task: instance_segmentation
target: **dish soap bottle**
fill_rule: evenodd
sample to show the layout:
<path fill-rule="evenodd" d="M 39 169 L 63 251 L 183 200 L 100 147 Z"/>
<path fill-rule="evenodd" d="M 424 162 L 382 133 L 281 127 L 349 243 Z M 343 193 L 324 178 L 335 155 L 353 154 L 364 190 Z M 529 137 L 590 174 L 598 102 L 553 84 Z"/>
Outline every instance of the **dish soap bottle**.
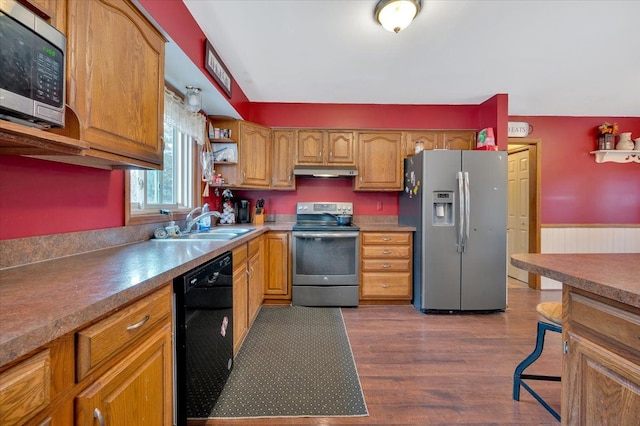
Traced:
<path fill-rule="evenodd" d="M 211 216 L 206 216 L 199 221 L 199 228 L 201 231 L 205 231 L 210 229 L 211 227 Z M 202 208 L 202 214 L 207 213 L 211 210 L 210 209 L 208 203 L 205 203 Z"/>

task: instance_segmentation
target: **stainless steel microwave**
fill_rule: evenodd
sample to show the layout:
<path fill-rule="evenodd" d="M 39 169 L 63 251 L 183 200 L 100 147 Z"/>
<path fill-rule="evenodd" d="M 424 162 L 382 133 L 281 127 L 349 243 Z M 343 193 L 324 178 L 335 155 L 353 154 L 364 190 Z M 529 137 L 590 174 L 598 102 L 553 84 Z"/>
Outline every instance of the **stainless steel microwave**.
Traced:
<path fill-rule="evenodd" d="M 0 0 L 0 74 L 0 118 L 36 127 L 64 127 L 65 91 L 65 64 L 66 38 L 63 34 L 26 8 L 14 0 Z"/>

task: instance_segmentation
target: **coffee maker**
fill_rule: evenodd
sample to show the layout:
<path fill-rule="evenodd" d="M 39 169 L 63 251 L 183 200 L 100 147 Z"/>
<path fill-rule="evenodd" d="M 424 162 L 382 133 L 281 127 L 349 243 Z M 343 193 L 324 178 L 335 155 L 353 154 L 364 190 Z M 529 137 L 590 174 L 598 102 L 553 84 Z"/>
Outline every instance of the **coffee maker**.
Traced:
<path fill-rule="evenodd" d="M 241 199 L 236 201 L 235 206 L 236 219 L 236 223 L 250 223 L 251 220 L 250 215 L 250 201 Z"/>

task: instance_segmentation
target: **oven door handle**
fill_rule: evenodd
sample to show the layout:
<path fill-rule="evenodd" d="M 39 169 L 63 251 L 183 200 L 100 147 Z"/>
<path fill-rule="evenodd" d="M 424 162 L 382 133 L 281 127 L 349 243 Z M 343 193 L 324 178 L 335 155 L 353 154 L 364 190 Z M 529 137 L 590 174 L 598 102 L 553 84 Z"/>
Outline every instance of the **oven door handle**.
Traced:
<path fill-rule="evenodd" d="M 295 232 L 291 235 L 295 238 L 354 238 L 359 236 L 359 232 Z"/>

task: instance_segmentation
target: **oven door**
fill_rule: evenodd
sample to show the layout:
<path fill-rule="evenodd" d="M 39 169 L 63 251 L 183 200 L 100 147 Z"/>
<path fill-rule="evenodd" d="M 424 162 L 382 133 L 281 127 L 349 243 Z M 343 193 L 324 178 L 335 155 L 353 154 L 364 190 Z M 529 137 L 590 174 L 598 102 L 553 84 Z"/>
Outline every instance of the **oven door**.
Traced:
<path fill-rule="evenodd" d="M 299 231 L 292 232 L 293 240 L 293 262 L 292 285 L 297 286 L 330 286 L 359 285 L 359 232 L 341 231 L 336 232 L 326 231 L 313 232 Z"/>

